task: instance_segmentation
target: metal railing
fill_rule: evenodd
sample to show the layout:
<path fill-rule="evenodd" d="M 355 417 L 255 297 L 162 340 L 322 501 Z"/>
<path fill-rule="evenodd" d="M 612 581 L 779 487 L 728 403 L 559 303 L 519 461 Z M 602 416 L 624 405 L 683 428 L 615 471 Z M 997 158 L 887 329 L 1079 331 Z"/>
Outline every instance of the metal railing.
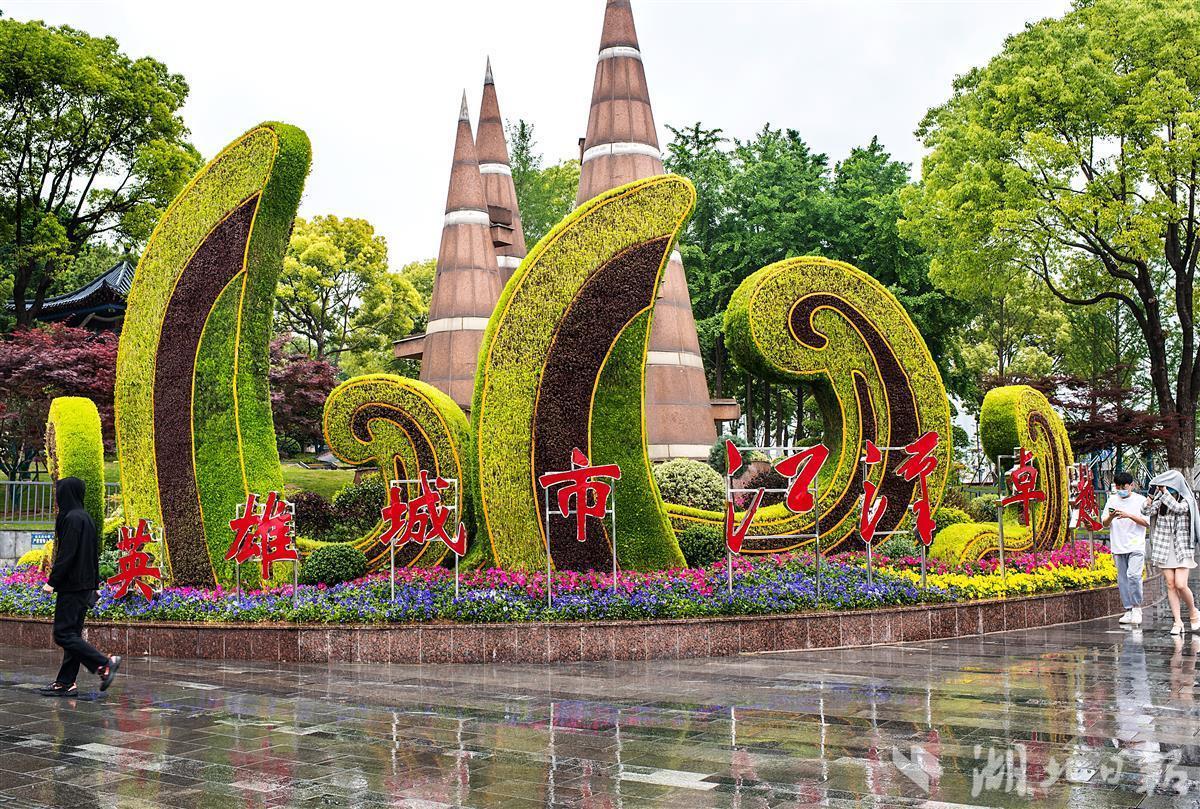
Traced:
<path fill-rule="evenodd" d="M 39 528 L 53 525 L 55 521 L 56 507 L 53 481 L 18 481 L 0 480 L 0 528 Z M 105 492 L 106 514 L 111 510 L 112 496 L 119 493 L 120 487 L 118 482 L 105 483 Z"/>

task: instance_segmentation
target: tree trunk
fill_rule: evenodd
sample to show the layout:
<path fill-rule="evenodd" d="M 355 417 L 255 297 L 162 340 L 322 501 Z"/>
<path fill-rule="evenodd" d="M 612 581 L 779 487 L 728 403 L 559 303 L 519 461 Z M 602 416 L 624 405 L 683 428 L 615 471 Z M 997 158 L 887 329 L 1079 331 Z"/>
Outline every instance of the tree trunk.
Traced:
<path fill-rule="evenodd" d="M 745 379 L 744 405 L 745 421 L 745 436 L 748 442 L 753 443 L 754 438 L 753 397 L 754 380 L 750 373 L 747 373 Z"/>

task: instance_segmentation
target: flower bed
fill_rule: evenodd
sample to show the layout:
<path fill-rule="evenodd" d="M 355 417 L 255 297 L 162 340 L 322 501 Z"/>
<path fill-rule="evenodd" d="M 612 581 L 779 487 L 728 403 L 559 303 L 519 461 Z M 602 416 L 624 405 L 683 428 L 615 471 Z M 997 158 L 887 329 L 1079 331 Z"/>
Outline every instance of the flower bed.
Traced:
<path fill-rule="evenodd" d="M 723 565 L 702 569 L 676 569 L 651 573 L 620 572 L 614 591 L 610 574 L 561 572 L 553 577 L 554 607 L 546 607 L 545 575 L 489 569 L 462 575 L 459 597 L 455 598 L 453 573 L 440 569 L 398 569 L 394 602 L 386 573 L 335 586 L 300 586 L 293 607 L 292 588 L 244 593 L 189 587 L 168 588 L 149 602 L 133 595 L 117 601 L 106 588 L 91 615 L 102 620 L 135 620 L 256 623 L 261 622 L 368 624 L 449 621 L 472 623 L 674 618 L 752 615 L 851 610 L 971 600 L 1006 594 L 1027 594 L 1102 586 L 1116 580 L 1110 555 L 1101 554 L 1093 571 L 1076 548 L 1045 556 L 1013 556 L 1006 584 L 984 566 L 931 572 L 926 590 L 919 588 L 919 575 L 908 560 L 885 560 L 868 586 L 865 569 L 843 558 L 832 558 L 823 563 L 822 598 L 817 602 L 812 556 L 791 554 L 735 559 L 733 593 L 728 593 Z M 53 612 L 53 595 L 41 590 L 46 577 L 35 569 L 22 569 L 0 578 L 0 614 L 49 617 Z"/>

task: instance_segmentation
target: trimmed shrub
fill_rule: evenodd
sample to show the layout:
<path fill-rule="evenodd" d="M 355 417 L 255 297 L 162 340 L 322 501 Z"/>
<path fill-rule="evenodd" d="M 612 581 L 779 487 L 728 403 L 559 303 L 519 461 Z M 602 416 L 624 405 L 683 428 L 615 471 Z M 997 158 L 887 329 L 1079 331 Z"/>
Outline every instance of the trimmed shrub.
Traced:
<path fill-rule="evenodd" d="M 998 495 L 991 493 L 984 493 L 973 498 L 968 504 L 967 511 L 971 521 L 982 523 L 995 522 L 997 518 L 997 506 L 999 499 Z"/>
<path fill-rule="evenodd" d="M 387 487 L 378 475 L 372 475 L 355 484 L 348 484 L 335 494 L 332 503 L 336 523 L 357 532 L 366 532 L 381 523 L 381 509 L 386 504 Z"/>
<path fill-rule="evenodd" d="M 337 543 L 320 546 L 309 553 L 302 564 L 299 574 L 300 583 L 312 585 L 320 584 L 334 585 L 360 578 L 366 574 L 367 562 L 365 555 L 358 549 L 347 543 Z"/>
<path fill-rule="evenodd" d="M 51 401 L 45 432 L 45 447 L 48 471 L 53 481 L 68 477 L 77 477 L 84 482 L 84 506 L 97 526 L 104 525 L 104 458 L 101 420 L 95 404 L 89 399 L 82 397 L 57 397 Z"/>
<path fill-rule="evenodd" d="M 570 468 L 572 448 L 584 450 L 593 465 L 619 464 L 622 475 L 615 488 L 617 504 L 617 552 L 622 567 L 637 570 L 677 567 L 685 563 L 654 483 L 645 441 L 642 407 L 646 345 L 652 308 L 673 241 L 694 206 L 695 192 L 688 180 L 671 175 L 648 178 L 611 190 L 581 205 L 540 241 L 506 285 L 483 338 L 472 408 L 477 470 L 477 551 L 468 558 L 472 564 L 493 563 L 506 569 L 544 570 L 548 535 L 553 564 L 560 569 L 608 569 L 611 541 L 599 520 L 591 522 L 588 542 L 575 542 L 574 519 L 555 518 L 543 526 L 543 494 L 535 480 L 543 473 Z"/>
<path fill-rule="evenodd" d="M 723 508 L 725 493 L 724 479 L 708 465 L 691 459 L 678 458 L 653 466 L 653 472 L 660 494 L 664 501 L 701 509 L 718 510 Z"/>
<path fill-rule="evenodd" d="M 449 503 L 449 492 L 443 500 L 445 506 L 456 506 L 456 518 L 469 528 L 473 522 L 468 493 L 471 487 L 470 449 L 472 444 L 469 423 L 463 411 L 450 397 L 426 383 L 394 375 L 372 374 L 353 378 L 335 387 L 325 402 L 322 431 L 332 452 L 345 463 L 377 466 L 386 479 L 374 475 L 368 488 L 351 487 L 335 496 L 333 505 L 338 522 L 329 538 L 350 542 L 367 556 L 369 571 L 390 565 L 389 546 L 378 542 L 382 530 L 380 510 L 385 506 L 390 480 L 418 480 L 420 471 L 459 481 L 457 503 Z M 437 566 L 449 551 L 442 541 L 420 545 L 413 543 L 402 546 L 396 553 L 397 566 Z M 411 482 L 407 497 L 420 496 L 419 485 Z"/>
<path fill-rule="evenodd" d="M 300 491 L 288 497 L 288 501 L 294 506 L 293 524 L 296 533 L 310 539 L 322 540 L 334 526 L 336 519 L 334 507 L 328 499 L 316 492 Z"/>
<path fill-rule="evenodd" d="M 880 446 L 905 446 L 927 431 L 936 431 L 942 439 L 936 451 L 938 467 L 927 483 L 936 508 L 950 471 L 953 452 L 949 402 L 940 374 L 919 332 L 892 293 L 870 276 L 847 264 L 817 257 L 787 259 L 752 273 L 736 290 L 725 313 L 724 330 L 726 344 L 738 365 L 754 374 L 786 384 L 811 384 L 826 425 L 826 442 L 831 454 L 820 479 L 820 523 L 823 550 L 859 548 L 858 524 L 861 483 L 855 478 L 864 439 L 871 438 Z M 813 512 L 794 516 L 781 503 L 760 508 L 749 533 L 785 538 L 747 541 L 743 552 L 762 553 L 786 550 L 808 543 L 792 536 L 813 531 Z M 909 508 L 915 486 L 894 474 L 905 454 L 894 451 L 870 473 L 890 502 L 879 525 L 879 531 L 899 530 L 912 523 Z M 695 522 L 720 525 L 724 515 L 671 505 L 668 510 L 678 531 Z"/>
<path fill-rule="evenodd" d="M 134 524 L 143 517 L 164 530 L 168 567 L 175 583 L 196 585 L 233 584 L 233 568 L 224 558 L 231 536 L 228 521 L 249 494 L 284 490 L 268 389 L 269 350 L 275 290 L 291 226 L 310 162 L 309 141 L 301 129 L 270 121 L 256 127 L 232 142 L 191 180 L 162 216 L 143 253 L 128 299 L 117 362 L 115 396 L 117 436 L 126 521 Z M 255 587 L 259 577 L 254 566 L 245 566 L 243 586 Z"/>
<path fill-rule="evenodd" d="M 728 434 L 723 434 L 718 439 L 709 449 L 707 464 L 723 477 L 727 472 L 727 455 L 726 442 L 731 441 L 736 447 L 743 448 L 750 446 L 748 440 L 740 436 Z"/>
<path fill-rule="evenodd" d="M 942 505 L 932 514 L 939 531 L 950 526 L 974 521 L 971 515 L 967 512 L 958 508 Z"/>
<path fill-rule="evenodd" d="M 679 545 L 689 567 L 695 568 L 708 566 L 720 560 L 725 559 L 727 551 L 723 528 L 709 525 L 698 524 L 687 527 L 679 536 Z"/>

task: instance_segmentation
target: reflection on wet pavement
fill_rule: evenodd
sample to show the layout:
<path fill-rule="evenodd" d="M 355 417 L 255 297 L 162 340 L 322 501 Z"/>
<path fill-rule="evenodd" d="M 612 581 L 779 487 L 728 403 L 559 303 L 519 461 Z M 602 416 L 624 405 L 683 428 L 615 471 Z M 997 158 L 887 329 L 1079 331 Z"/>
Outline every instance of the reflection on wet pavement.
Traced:
<path fill-rule="evenodd" d="M 778 809 L 817 806 L 965 806 L 1130 807 L 1200 806 L 1200 721 L 1194 694 L 1199 638 L 1172 639 L 1169 617 L 1148 609 L 1144 632 L 1122 631 L 1114 620 L 964 639 L 853 650 L 800 652 L 699 661 L 565 664 L 554 666 L 439 666 L 307 665 L 131 660 L 114 690 L 100 697 L 89 678 L 78 700 L 46 700 L 32 691 L 56 669 L 56 654 L 0 646 L 0 807 L 361 807 L 643 807 Z"/>

